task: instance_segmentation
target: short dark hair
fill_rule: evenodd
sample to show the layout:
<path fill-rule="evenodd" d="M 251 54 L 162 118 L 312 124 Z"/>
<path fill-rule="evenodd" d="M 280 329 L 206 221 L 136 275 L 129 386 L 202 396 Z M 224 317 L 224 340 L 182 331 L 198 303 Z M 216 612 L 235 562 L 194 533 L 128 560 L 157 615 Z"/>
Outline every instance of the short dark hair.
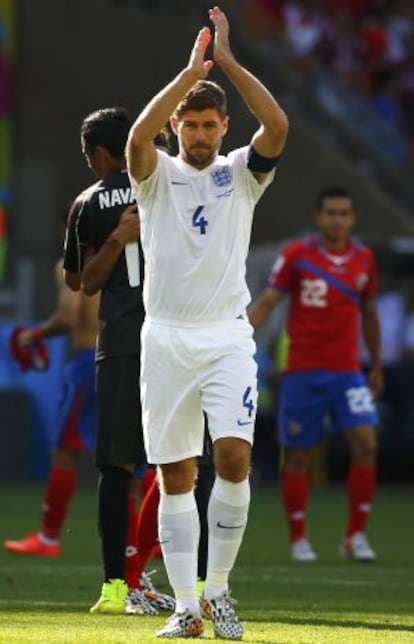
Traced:
<path fill-rule="evenodd" d="M 216 109 L 223 119 L 227 113 L 227 99 L 226 94 L 222 88 L 217 84 L 211 81 L 203 80 L 198 80 L 195 84 L 187 93 L 178 105 L 174 112 L 173 116 L 178 120 L 182 117 L 184 113 L 190 110 L 201 111 L 207 109 Z"/>
<path fill-rule="evenodd" d="M 330 198 L 345 198 L 350 199 L 353 206 L 354 206 L 354 201 L 353 197 L 351 193 L 347 188 L 340 186 L 331 186 L 322 189 L 318 194 L 315 201 L 315 210 L 318 211 L 323 208 L 325 199 Z"/>
<path fill-rule="evenodd" d="M 111 156 L 115 158 L 120 158 L 124 156 L 127 139 L 131 124 L 127 111 L 123 108 L 119 107 L 112 107 L 97 110 L 91 113 L 84 118 L 81 125 L 81 138 L 91 148 L 102 146 L 107 149 Z"/>

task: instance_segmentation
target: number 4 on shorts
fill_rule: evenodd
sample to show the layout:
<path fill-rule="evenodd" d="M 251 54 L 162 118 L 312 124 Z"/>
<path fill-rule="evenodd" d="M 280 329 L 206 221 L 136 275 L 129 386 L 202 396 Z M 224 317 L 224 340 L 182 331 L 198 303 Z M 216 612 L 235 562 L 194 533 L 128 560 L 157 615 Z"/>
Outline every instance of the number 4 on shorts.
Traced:
<path fill-rule="evenodd" d="M 252 388 L 249 385 L 245 391 L 243 395 L 243 406 L 247 408 L 248 410 L 248 416 L 251 417 L 254 410 L 254 406 L 253 401 L 251 397 Z"/>

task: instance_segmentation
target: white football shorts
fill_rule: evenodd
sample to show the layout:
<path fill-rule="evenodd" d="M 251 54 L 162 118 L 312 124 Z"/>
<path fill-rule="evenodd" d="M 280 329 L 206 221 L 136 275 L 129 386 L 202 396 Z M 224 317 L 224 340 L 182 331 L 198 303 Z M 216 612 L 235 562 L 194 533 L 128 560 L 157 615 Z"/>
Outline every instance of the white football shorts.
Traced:
<path fill-rule="evenodd" d="M 203 411 L 207 413 L 209 431 L 213 442 L 219 438 L 230 437 L 242 438 L 252 445 L 257 404 L 257 367 L 254 357 L 256 347 L 253 337 L 253 329 L 245 318 L 201 326 L 178 326 L 147 318 L 141 331 L 141 393 L 144 439 L 148 462 L 154 464 L 172 463 L 203 454 L 204 422 Z"/>

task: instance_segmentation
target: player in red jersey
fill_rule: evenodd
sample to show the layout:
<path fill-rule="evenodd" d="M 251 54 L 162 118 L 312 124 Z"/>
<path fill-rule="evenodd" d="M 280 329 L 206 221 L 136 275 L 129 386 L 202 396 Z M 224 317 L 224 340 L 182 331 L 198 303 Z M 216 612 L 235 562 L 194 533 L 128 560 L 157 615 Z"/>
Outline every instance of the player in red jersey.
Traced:
<path fill-rule="evenodd" d="M 342 553 L 361 561 L 372 561 L 377 557 L 364 534 L 376 487 L 376 430 L 377 416 L 374 400 L 382 391 L 383 380 L 380 350 L 380 327 L 374 298 L 376 294 L 376 268 L 372 251 L 350 237 L 356 218 L 352 195 L 342 187 L 324 189 L 317 199 L 315 217 L 319 235 L 288 244 L 275 262 L 267 287 L 249 309 L 249 321 L 256 328 L 264 324 L 273 309 L 288 292 L 290 296 L 287 330 L 290 342 L 286 368 L 283 375 L 279 404 L 279 420 L 280 442 L 286 449 L 286 460 L 281 473 L 281 489 L 289 523 L 291 557 L 299 561 L 315 561 L 317 557 L 307 538 L 305 518 L 309 488 L 307 472 L 311 459 L 311 448 L 320 443 L 324 419 L 328 414 L 332 430 L 344 432 L 350 447 L 351 459 L 347 483 L 349 506 L 348 522 L 341 548 Z M 368 382 L 361 371 L 359 356 L 360 320 L 371 363 Z"/>
<path fill-rule="evenodd" d="M 99 294 L 89 299 L 81 293 L 74 293 L 63 283 L 62 262 L 58 261 L 54 270 L 57 292 L 56 306 L 51 316 L 33 328 L 17 327 L 13 334 L 12 356 L 24 369 L 29 366 L 25 358 L 33 352 L 37 353 L 38 339 L 43 340 L 67 334 L 70 338 L 70 353 L 63 373 L 56 424 L 49 427 L 45 437 L 51 449 L 51 468 L 49 473 L 42 511 L 42 523 L 40 531 L 32 532 L 21 539 L 3 541 L 3 547 L 13 554 L 52 557 L 60 556 L 62 548 L 60 538 L 71 500 L 75 492 L 77 484 L 78 456 L 86 450 L 92 450 L 95 438 L 95 421 L 96 415 L 94 350 L 98 325 Z"/>

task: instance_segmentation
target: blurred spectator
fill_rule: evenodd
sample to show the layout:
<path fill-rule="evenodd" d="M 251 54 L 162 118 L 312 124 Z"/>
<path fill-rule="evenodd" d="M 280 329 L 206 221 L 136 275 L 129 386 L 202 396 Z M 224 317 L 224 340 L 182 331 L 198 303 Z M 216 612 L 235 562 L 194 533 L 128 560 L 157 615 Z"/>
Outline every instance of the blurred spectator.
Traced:
<path fill-rule="evenodd" d="M 387 25 L 387 35 L 388 41 L 387 58 L 390 63 L 394 65 L 398 65 L 402 63 L 407 59 L 409 39 L 412 38 L 414 31 L 414 3 L 410 0 L 406 0 L 394 3 L 393 11 L 389 14 Z"/>
<path fill-rule="evenodd" d="M 390 284 L 388 288 L 379 293 L 377 300 L 377 308 L 381 325 L 381 341 L 383 361 L 384 367 L 394 365 L 401 360 L 404 350 L 404 330 L 406 321 L 405 316 L 405 302 L 401 293 Z"/>
<path fill-rule="evenodd" d="M 381 351 L 383 363 L 384 381 L 385 387 L 379 402 L 381 425 L 388 434 L 391 427 L 394 438 L 403 432 L 405 420 L 409 415 L 408 410 L 412 404 L 411 385 L 407 386 L 406 373 L 401 367 L 403 361 L 405 349 L 406 322 L 406 304 L 397 280 L 391 273 L 383 270 L 379 273 L 378 285 L 377 308 L 381 330 Z M 365 369 L 369 368 L 367 353 L 363 346 L 361 354 L 361 361 Z"/>
<path fill-rule="evenodd" d="M 404 120 L 403 111 L 399 102 L 398 97 L 399 88 L 395 75 L 389 70 L 387 70 L 377 76 L 377 90 L 372 98 L 371 103 L 374 109 L 378 115 L 384 122 L 400 127 L 404 126 Z"/>
<path fill-rule="evenodd" d="M 324 28 L 318 50 L 319 54 L 319 63 L 321 63 L 338 79 L 347 84 L 357 84 L 362 64 L 362 44 L 358 37 L 358 21 L 351 11 L 345 8 L 338 8 L 331 18 L 326 18 L 324 24 Z"/>
<path fill-rule="evenodd" d="M 381 352 L 384 369 L 395 366 L 402 358 L 405 347 L 406 309 L 405 300 L 392 275 L 382 270 L 379 275 L 378 285 L 377 308 L 381 329 Z M 367 364 L 368 360 L 365 348 L 363 346 L 361 358 L 363 363 Z"/>
<path fill-rule="evenodd" d="M 376 117 L 389 132 L 391 141 L 393 132 L 398 133 L 403 140 L 408 138 L 408 144 L 394 146 L 390 143 L 383 146 L 390 159 L 403 164 L 414 158 L 414 121 L 412 117 L 414 109 L 414 0 L 311 0 L 246 0 L 243 18 L 245 29 L 256 38 L 266 43 L 266 47 L 259 44 L 264 51 L 272 54 L 275 62 L 288 61 L 290 68 L 308 82 L 315 75 L 319 83 L 341 83 L 361 99 L 372 112 L 371 118 L 375 121 Z M 360 128 L 364 129 L 364 123 L 359 121 Z M 338 116 L 343 116 L 343 111 L 339 109 Z M 322 91 L 318 95 L 328 95 Z"/>
<path fill-rule="evenodd" d="M 243 21 L 248 27 L 250 35 L 263 41 L 275 38 L 279 40 L 283 37 L 282 32 L 284 24 L 280 3 L 274 0 L 254 0 L 245 3 L 243 10 Z"/>
<path fill-rule="evenodd" d="M 310 3 L 302 0 L 283 2 L 282 11 L 287 38 L 291 51 L 291 60 L 294 65 L 296 70 L 302 73 L 306 73 L 311 70 L 314 64 L 314 53 L 322 35 L 323 23 L 323 18 L 320 12 L 317 11 L 316 3 Z"/>
<path fill-rule="evenodd" d="M 375 0 L 327 0 L 325 3 L 325 9 L 330 16 L 341 10 L 345 10 L 352 14 L 357 20 L 361 19 L 373 10 L 376 3 Z"/>
<path fill-rule="evenodd" d="M 414 111 L 414 43 L 411 43 L 410 49 L 407 58 L 401 66 L 399 77 L 400 93 L 400 102 L 406 118 L 406 122 L 409 132 L 413 137 L 414 133 L 414 121 L 413 117 Z M 412 143 L 414 149 L 414 140 L 412 139 Z M 414 150 L 413 148 L 413 158 L 414 156 Z"/>
<path fill-rule="evenodd" d="M 405 360 L 414 364 L 414 311 L 410 311 L 406 317 L 404 333 L 404 356 Z"/>

